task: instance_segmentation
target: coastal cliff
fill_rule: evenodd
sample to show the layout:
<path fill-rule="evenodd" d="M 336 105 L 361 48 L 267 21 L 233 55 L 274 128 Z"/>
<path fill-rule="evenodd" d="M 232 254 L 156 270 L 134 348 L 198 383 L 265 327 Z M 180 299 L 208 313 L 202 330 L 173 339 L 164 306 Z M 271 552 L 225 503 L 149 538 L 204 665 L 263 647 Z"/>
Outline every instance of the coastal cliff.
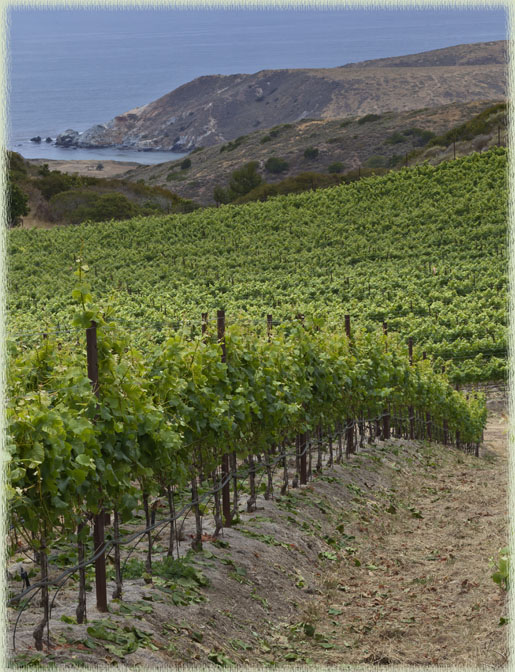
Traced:
<path fill-rule="evenodd" d="M 456 46 L 412 55 L 348 64 L 337 68 L 314 69 L 265 70 L 254 74 L 214 75 L 200 77 L 181 86 L 157 100 L 119 115 L 106 123 L 96 125 L 82 133 L 69 129 L 57 137 L 56 144 L 61 146 L 94 147 L 119 147 L 143 150 L 189 151 L 226 142 L 253 131 L 307 119 L 333 119 L 394 111 L 398 112 L 435 107 L 455 102 L 499 100 L 506 97 L 506 41 L 497 41 Z"/>

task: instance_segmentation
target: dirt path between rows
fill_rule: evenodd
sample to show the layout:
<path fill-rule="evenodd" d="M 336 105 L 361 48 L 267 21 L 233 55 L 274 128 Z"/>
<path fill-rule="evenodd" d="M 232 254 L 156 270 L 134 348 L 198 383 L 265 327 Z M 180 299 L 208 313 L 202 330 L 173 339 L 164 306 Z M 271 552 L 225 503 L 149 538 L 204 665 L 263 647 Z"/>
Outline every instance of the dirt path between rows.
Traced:
<path fill-rule="evenodd" d="M 489 558 L 497 557 L 499 549 L 507 544 L 507 485 L 508 479 L 507 414 L 498 412 L 490 416 L 479 459 L 453 450 L 446 455 L 435 455 L 418 474 L 411 469 L 394 484 L 390 518 L 372 515 L 365 505 L 350 520 L 353 533 L 360 534 L 360 544 L 349 555 L 349 562 L 340 564 L 326 579 L 323 597 L 319 601 L 315 612 L 311 606 L 311 621 L 318 621 L 317 630 L 331 637 L 335 653 L 327 652 L 330 663 L 421 664 L 489 666 L 497 668 L 508 664 L 507 627 L 501 619 L 508 617 L 505 594 L 492 580 Z"/>

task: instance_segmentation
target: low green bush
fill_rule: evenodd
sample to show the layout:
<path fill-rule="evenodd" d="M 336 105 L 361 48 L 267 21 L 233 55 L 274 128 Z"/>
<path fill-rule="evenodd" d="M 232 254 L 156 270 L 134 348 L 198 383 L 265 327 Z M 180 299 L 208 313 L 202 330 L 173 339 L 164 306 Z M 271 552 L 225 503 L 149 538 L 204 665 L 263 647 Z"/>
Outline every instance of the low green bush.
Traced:
<path fill-rule="evenodd" d="M 404 135 L 398 131 L 396 131 L 388 137 L 385 141 L 385 144 L 398 144 L 406 141 L 406 139 Z"/>
<path fill-rule="evenodd" d="M 319 153 L 319 152 L 318 148 L 310 147 L 309 147 L 304 150 L 304 154 L 303 155 L 305 159 L 312 160 L 317 158 Z"/>
<path fill-rule="evenodd" d="M 328 166 L 328 172 L 331 173 L 340 173 L 342 172 L 344 168 L 344 164 L 341 162 L 334 162 Z"/>
<path fill-rule="evenodd" d="M 362 124 L 379 120 L 381 117 L 381 115 L 373 114 L 368 114 L 358 119 L 358 124 Z"/>
<path fill-rule="evenodd" d="M 388 163 L 388 159 L 386 157 L 379 155 L 372 155 L 366 160 L 364 165 L 368 168 L 383 168 L 387 167 Z"/>
<path fill-rule="evenodd" d="M 268 172 L 276 174 L 286 171 L 288 169 L 289 165 L 285 160 L 278 157 L 270 157 L 265 163 L 265 168 Z"/>

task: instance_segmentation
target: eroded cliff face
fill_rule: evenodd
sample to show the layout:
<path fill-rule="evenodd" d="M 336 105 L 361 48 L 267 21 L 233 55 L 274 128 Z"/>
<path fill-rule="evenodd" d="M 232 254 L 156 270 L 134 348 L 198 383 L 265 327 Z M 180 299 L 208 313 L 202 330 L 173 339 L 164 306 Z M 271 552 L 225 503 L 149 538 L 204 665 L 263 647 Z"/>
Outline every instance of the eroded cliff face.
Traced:
<path fill-rule="evenodd" d="M 497 100 L 506 96 L 506 41 L 452 47 L 410 56 L 372 61 L 335 68 L 321 69 L 267 70 L 253 74 L 217 75 L 200 77 L 178 88 L 155 101 L 117 116 L 107 123 L 94 126 L 80 135 L 70 129 L 57 138 L 56 143 L 69 146 L 96 147 L 114 146 L 146 150 L 188 151 L 200 146 L 210 146 L 231 140 L 253 131 L 308 118 L 327 119 L 392 111 L 403 111 L 473 100 Z"/>

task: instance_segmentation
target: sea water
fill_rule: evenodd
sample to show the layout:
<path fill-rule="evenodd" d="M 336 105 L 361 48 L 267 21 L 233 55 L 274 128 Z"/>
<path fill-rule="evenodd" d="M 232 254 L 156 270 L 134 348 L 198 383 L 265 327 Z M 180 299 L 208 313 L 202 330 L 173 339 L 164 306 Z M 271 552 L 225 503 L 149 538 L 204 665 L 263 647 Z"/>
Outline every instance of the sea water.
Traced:
<path fill-rule="evenodd" d="M 94 150 L 62 148 L 43 142 L 70 128 L 81 131 L 155 99 L 199 76 L 213 74 L 253 73 L 263 69 L 332 67 L 358 61 L 420 52 L 465 43 L 507 39 L 506 11 L 502 9 L 360 9 L 319 10 L 315 9 L 151 9 L 130 10 L 32 8 L 9 8 L 8 50 L 9 60 L 8 147 L 28 158 L 113 160 L 157 163 L 183 156 L 172 152 L 143 152 L 109 149 Z M 30 143 L 30 138 L 39 135 L 44 140 L 41 144 Z"/>

